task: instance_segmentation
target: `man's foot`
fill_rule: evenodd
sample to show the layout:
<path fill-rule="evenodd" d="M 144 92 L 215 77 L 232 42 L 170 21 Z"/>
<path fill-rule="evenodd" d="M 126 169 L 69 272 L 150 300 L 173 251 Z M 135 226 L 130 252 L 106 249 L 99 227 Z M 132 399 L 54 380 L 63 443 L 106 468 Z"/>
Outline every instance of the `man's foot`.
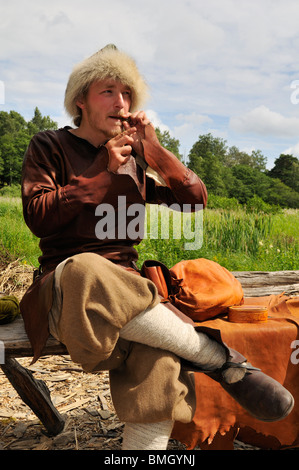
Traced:
<path fill-rule="evenodd" d="M 236 351 L 227 347 L 228 355 L 227 360 L 220 369 L 209 370 L 200 368 L 194 364 L 183 361 L 181 366 L 195 372 L 202 372 L 209 376 L 216 381 L 247 411 L 254 417 L 260 421 L 271 422 L 282 420 L 289 415 L 294 406 L 294 399 L 291 393 L 277 381 L 264 373 L 247 362 L 246 358 Z M 243 377 L 235 382 L 230 383 L 230 371 L 237 370 L 244 371 L 241 375 Z"/>

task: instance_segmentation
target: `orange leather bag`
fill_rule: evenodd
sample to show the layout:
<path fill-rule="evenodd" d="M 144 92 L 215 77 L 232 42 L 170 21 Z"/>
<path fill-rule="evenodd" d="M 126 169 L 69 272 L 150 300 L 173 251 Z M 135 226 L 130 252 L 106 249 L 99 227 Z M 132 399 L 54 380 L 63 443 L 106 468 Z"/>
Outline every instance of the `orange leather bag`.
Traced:
<path fill-rule="evenodd" d="M 213 261 L 202 258 L 192 260 L 185 260 L 178 263 L 169 270 L 166 266 L 161 263 L 153 261 L 146 261 L 143 265 L 141 272 L 155 283 L 162 298 L 168 301 L 190 318 L 195 321 L 202 321 L 227 313 L 229 307 L 235 305 L 241 305 L 244 301 L 244 296 L 242 287 L 239 281 L 225 268 Z"/>

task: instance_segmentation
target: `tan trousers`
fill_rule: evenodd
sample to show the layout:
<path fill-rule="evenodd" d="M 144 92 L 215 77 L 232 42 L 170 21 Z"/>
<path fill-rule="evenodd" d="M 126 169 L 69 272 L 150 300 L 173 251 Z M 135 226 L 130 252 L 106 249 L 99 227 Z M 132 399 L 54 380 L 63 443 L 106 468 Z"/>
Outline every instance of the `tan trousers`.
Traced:
<path fill-rule="evenodd" d="M 85 253 L 69 258 L 56 269 L 54 286 L 54 302 L 49 318 L 50 333 L 65 344 L 73 361 L 81 364 L 85 371 L 90 372 L 109 370 L 111 393 L 116 413 L 121 421 L 142 423 L 168 420 L 186 422 L 191 421 L 195 411 L 195 394 L 192 374 L 181 370 L 180 360 L 172 353 L 119 338 L 119 330 L 134 317 L 145 310 L 158 304 L 159 300 L 156 288 L 152 282 L 98 255 L 91 253 Z"/>

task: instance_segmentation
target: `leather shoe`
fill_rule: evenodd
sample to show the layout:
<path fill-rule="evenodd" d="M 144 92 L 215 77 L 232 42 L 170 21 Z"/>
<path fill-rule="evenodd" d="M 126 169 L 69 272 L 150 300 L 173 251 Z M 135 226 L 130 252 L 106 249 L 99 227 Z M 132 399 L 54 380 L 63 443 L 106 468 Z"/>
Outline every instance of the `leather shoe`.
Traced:
<path fill-rule="evenodd" d="M 220 384 L 227 393 L 231 396 L 250 414 L 255 418 L 261 421 L 268 422 L 273 422 L 281 420 L 288 416 L 294 407 L 294 399 L 291 393 L 277 381 L 264 373 L 259 369 L 252 366 L 246 359 L 246 358 L 236 351 L 224 345 L 226 347 L 228 355 L 227 360 L 221 368 L 214 370 L 203 369 L 193 363 L 182 361 L 183 368 L 196 372 L 200 372 L 204 373 Z M 228 383 L 226 379 L 226 372 L 233 367 L 245 369 L 245 373 L 242 379 L 233 383 Z"/>

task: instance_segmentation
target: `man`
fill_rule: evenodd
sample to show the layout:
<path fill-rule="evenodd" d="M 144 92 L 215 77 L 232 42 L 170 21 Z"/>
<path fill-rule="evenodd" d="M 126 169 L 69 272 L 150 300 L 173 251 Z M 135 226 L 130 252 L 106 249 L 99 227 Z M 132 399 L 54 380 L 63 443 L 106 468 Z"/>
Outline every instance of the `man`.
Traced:
<path fill-rule="evenodd" d="M 181 359 L 192 369 L 210 371 L 216 380 L 225 381 L 225 387 L 243 406 L 260 419 L 280 419 L 289 413 L 293 405 L 293 398 L 282 386 L 263 374 L 257 377 L 254 368 L 240 355 L 198 329 L 175 309 L 161 303 L 156 287 L 151 281 L 141 276 L 136 266 L 137 254 L 134 246 L 140 239 L 132 239 L 123 228 L 123 217 L 134 204 L 178 203 L 182 210 L 187 203 L 194 211 L 196 204 L 206 205 L 207 193 L 203 182 L 171 153 L 162 147 L 148 118 L 140 108 L 147 94 L 147 87 L 133 60 L 114 46 L 109 45 L 75 67 L 69 79 L 65 95 L 65 106 L 77 127 L 39 133 L 31 141 L 24 160 L 22 189 L 25 220 L 32 232 L 41 239 L 40 272 L 22 300 L 21 307 L 26 329 L 34 350 L 34 362 L 40 356 L 49 332 L 65 344 L 73 360 L 81 364 L 86 371 L 109 370 L 112 399 L 119 419 L 125 423 L 122 449 L 166 449 L 174 421 L 190 422 L 196 407 L 192 374 L 181 367 Z M 113 223 L 109 220 L 110 236 L 97 237 L 95 231 L 98 209 L 108 205 L 114 209 Z M 259 396 L 239 397 L 238 386 L 253 378 L 259 382 Z M 266 396 L 271 388 L 271 404 Z"/>

